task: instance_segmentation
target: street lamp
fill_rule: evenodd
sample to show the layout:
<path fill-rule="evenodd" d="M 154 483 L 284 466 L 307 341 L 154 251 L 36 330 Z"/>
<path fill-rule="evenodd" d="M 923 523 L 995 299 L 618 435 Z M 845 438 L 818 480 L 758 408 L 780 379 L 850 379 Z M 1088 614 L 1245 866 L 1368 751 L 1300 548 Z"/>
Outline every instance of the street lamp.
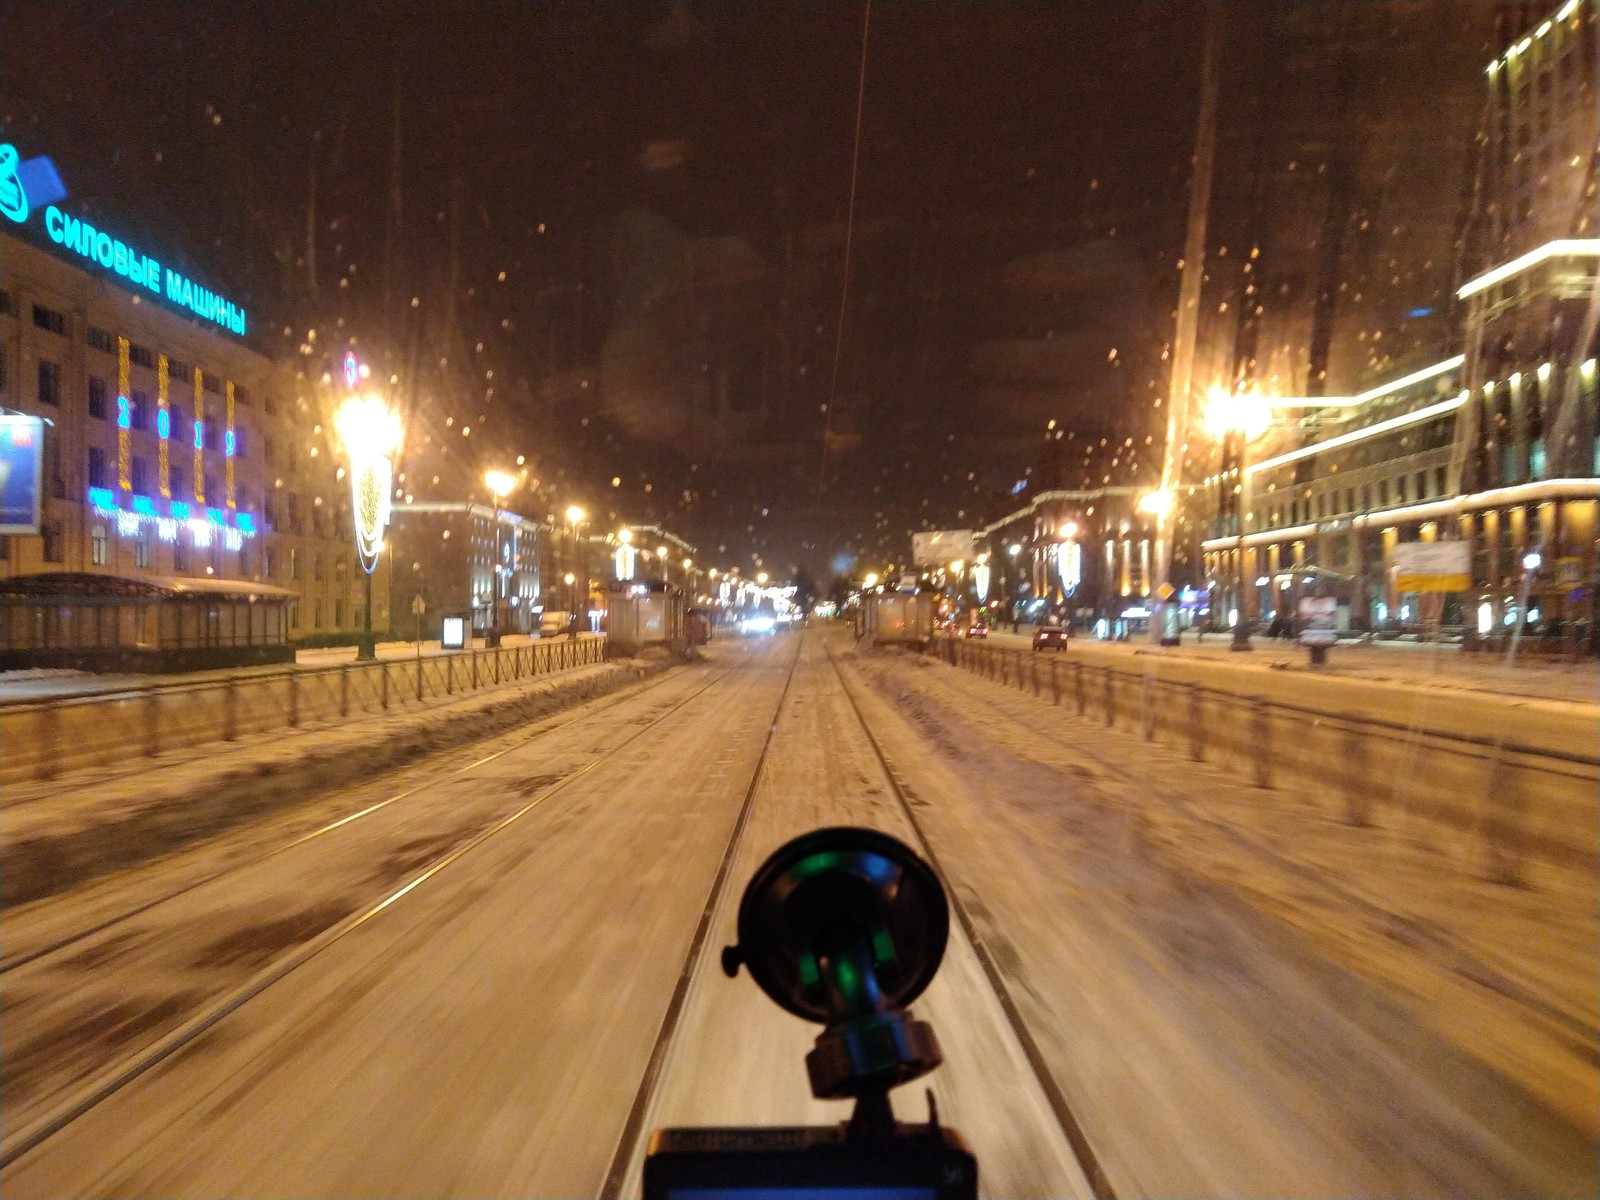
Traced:
<path fill-rule="evenodd" d="M 669 550 L 666 545 L 659 545 L 656 552 L 661 570 L 661 577 L 664 585 L 668 583 L 668 565 L 667 561 Z"/>
<path fill-rule="evenodd" d="M 580 558 L 578 535 L 578 526 L 586 517 L 585 509 L 576 504 L 571 504 L 564 513 L 571 533 L 572 557 L 569 561 L 569 567 L 585 567 Z M 575 639 L 578 634 L 578 598 L 574 573 L 570 570 L 565 577 L 569 590 L 571 621 L 569 628 L 569 636 Z M 587 593 L 587 577 L 584 584 Z"/>
<path fill-rule="evenodd" d="M 1272 417 L 1271 406 L 1265 399 L 1252 391 L 1232 392 L 1220 387 L 1212 387 L 1208 393 L 1208 403 L 1202 421 L 1203 428 L 1226 447 L 1231 439 L 1236 448 L 1238 483 L 1235 488 L 1236 551 L 1235 580 L 1237 614 L 1233 625 L 1230 649 L 1236 651 L 1250 651 L 1247 596 L 1244 561 L 1244 518 L 1247 501 L 1245 488 L 1248 477 L 1248 454 L 1250 442 L 1265 432 L 1270 426 Z"/>
<path fill-rule="evenodd" d="M 491 490 L 493 513 L 492 517 L 495 533 L 495 545 L 491 596 L 492 600 L 491 623 L 494 630 L 498 631 L 501 626 L 502 572 L 502 550 L 500 536 L 500 505 L 502 498 L 510 493 L 520 481 L 518 477 L 505 471 L 490 469 L 484 475 L 485 485 Z"/>
<path fill-rule="evenodd" d="M 398 449 L 403 434 L 400 419 L 377 394 L 349 396 L 335 412 L 334 427 L 350 463 L 349 474 L 352 491 L 352 511 L 358 558 L 364 574 L 364 628 L 357 659 L 368 660 L 376 657 L 372 623 L 372 576 L 383 548 L 383 534 L 391 513 L 393 478 L 392 454 Z"/>

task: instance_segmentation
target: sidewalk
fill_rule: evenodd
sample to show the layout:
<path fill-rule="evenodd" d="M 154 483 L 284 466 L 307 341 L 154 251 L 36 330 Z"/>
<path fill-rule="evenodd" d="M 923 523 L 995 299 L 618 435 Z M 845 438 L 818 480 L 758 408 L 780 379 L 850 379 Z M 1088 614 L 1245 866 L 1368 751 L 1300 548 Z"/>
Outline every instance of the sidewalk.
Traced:
<path fill-rule="evenodd" d="M 205 680 L 279 672 L 292 666 L 304 669 L 320 668 L 356 662 L 356 646 L 298 649 L 294 663 L 183 673 L 145 674 L 102 674 L 64 669 L 45 669 L 0 672 L 0 702 L 116 692 L 149 685 L 200 682 Z M 378 642 L 375 655 L 380 659 L 406 659 L 418 656 L 418 643 L 414 641 Z M 543 639 L 521 634 L 502 637 L 501 645 L 506 648 L 559 639 Z M 444 651 L 439 641 L 426 641 L 421 644 L 421 657 L 428 658 L 461 651 Z M 472 648 L 483 649 L 480 638 Z M 582 638 L 603 636 L 585 633 Z"/>
<path fill-rule="evenodd" d="M 1190 630 L 1179 647 L 1161 647 L 1148 641 L 1104 642 L 1087 637 L 1073 637 L 1071 651 L 1132 659 L 1167 658 L 1229 665 L 1242 671 L 1268 669 L 1418 688 L 1464 691 L 1497 697 L 1559 702 L 1573 705 L 1600 706 L 1600 665 L 1593 660 L 1559 661 L 1523 658 L 1508 666 L 1503 655 L 1467 654 L 1457 645 L 1343 641 L 1330 649 L 1326 666 L 1312 669 L 1307 651 L 1294 642 L 1253 637 L 1249 654 L 1231 651 L 1228 634 L 1208 634 L 1204 642 L 1196 642 Z M 1031 644 L 1031 627 L 1024 626 L 1021 635 L 996 634 L 997 643 L 1006 645 Z"/>

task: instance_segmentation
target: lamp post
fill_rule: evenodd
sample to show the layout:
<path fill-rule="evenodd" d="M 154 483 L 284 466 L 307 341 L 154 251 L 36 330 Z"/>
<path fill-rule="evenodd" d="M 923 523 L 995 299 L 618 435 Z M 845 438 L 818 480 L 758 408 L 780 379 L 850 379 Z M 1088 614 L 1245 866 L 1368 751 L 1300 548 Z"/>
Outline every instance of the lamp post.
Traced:
<path fill-rule="evenodd" d="M 350 464 L 349 470 L 352 492 L 352 513 L 358 558 L 364 574 L 364 607 L 363 636 L 358 648 L 358 661 L 376 658 L 372 619 L 372 576 L 384 546 L 383 535 L 391 513 L 393 478 L 392 456 L 401 443 L 402 429 L 399 418 L 377 394 L 348 396 L 335 413 L 334 426 Z M 347 371 L 347 378 L 358 379 L 360 374 Z"/>
<path fill-rule="evenodd" d="M 667 584 L 669 580 L 667 558 L 668 560 L 669 548 L 665 545 L 659 545 L 656 552 L 661 569 L 661 574 L 663 585 Z"/>
<path fill-rule="evenodd" d="M 575 583 L 578 573 L 583 571 L 583 564 L 577 560 L 580 556 L 578 538 L 578 528 L 586 515 L 583 507 L 573 504 L 568 507 L 565 513 L 571 534 L 572 558 L 569 562 L 569 566 L 578 568 L 578 571 L 569 570 L 565 577 L 569 589 L 571 620 L 569 627 L 569 636 L 575 639 L 578 635 L 578 597 Z M 587 593 L 587 581 L 585 581 L 585 593 Z"/>
<path fill-rule="evenodd" d="M 1266 399 L 1250 391 L 1232 392 L 1214 386 L 1208 393 L 1208 404 L 1203 421 L 1206 431 L 1222 443 L 1226 461 L 1226 451 L 1231 442 L 1236 452 L 1238 482 L 1235 487 L 1234 517 L 1236 522 L 1235 587 L 1237 614 L 1233 625 L 1230 650 L 1240 652 L 1251 650 L 1248 622 L 1250 605 L 1246 603 L 1247 580 L 1244 561 L 1249 447 L 1251 441 L 1266 431 L 1272 420 L 1270 404 Z"/>
<path fill-rule="evenodd" d="M 500 528 L 500 500 L 511 492 L 519 482 L 518 477 L 504 471 L 492 469 L 485 472 L 484 483 L 491 490 L 495 541 L 491 598 L 492 602 L 491 625 L 497 632 L 501 626 L 502 572 L 502 552 Z"/>

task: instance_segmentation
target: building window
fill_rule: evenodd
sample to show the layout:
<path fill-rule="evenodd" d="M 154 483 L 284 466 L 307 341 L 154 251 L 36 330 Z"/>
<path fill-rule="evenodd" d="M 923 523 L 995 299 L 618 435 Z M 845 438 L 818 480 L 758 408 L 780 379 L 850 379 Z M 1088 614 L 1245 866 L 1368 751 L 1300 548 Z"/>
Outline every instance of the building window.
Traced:
<path fill-rule="evenodd" d="M 33 324 L 37 327 L 64 336 L 67 332 L 67 320 L 65 314 L 35 303 L 32 310 L 33 316 Z"/>
<path fill-rule="evenodd" d="M 131 490 L 133 494 L 141 496 L 149 496 L 148 464 L 147 460 L 140 456 L 134 456 L 131 460 Z"/>
<path fill-rule="evenodd" d="M 92 526 L 91 535 L 91 561 L 93 565 L 100 566 L 108 565 L 108 542 L 107 527 L 102 524 Z"/>
<path fill-rule="evenodd" d="M 130 425 L 132 429 L 144 431 L 149 428 L 149 399 L 146 393 L 136 389 L 130 395 Z"/>
<path fill-rule="evenodd" d="M 324 580 L 324 563 L 321 554 L 314 556 L 313 563 L 313 578 L 316 582 Z"/>
<path fill-rule="evenodd" d="M 320 598 L 314 601 L 314 628 L 318 630 L 322 629 L 323 618 L 322 601 Z"/>
<path fill-rule="evenodd" d="M 64 551 L 62 529 L 62 522 L 58 520 L 47 520 L 41 523 L 42 549 L 43 561 L 47 563 L 64 563 Z"/>
<path fill-rule="evenodd" d="M 346 578 L 347 560 L 341 555 L 334 559 L 335 575 L 335 581 L 342 583 Z"/>
<path fill-rule="evenodd" d="M 263 579 L 268 579 L 272 578 L 274 573 L 275 555 L 271 549 L 266 549 L 263 554 L 262 565 L 262 575 Z"/>
<path fill-rule="evenodd" d="M 291 580 L 300 580 L 300 568 L 297 549 L 292 547 L 289 551 L 289 576 Z"/>
<path fill-rule="evenodd" d="M 263 412 L 269 416 L 273 416 L 277 415 L 278 409 L 278 405 L 276 397 L 268 395 L 263 398 Z"/>
<path fill-rule="evenodd" d="M 88 464 L 87 468 L 88 486 L 98 488 L 109 487 L 108 476 L 108 464 L 106 452 L 99 447 L 90 447 L 88 451 Z"/>
<path fill-rule="evenodd" d="M 1397 478 L 1397 493 L 1399 502 L 1404 503 L 1408 501 L 1408 481 L 1406 476 L 1402 475 Z"/>
<path fill-rule="evenodd" d="M 248 406 L 252 404 L 252 398 L 249 389 L 241 385 L 236 385 L 234 392 L 236 404 Z"/>
<path fill-rule="evenodd" d="M 192 379 L 192 365 L 182 360 L 169 359 L 168 366 L 169 379 L 187 382 Z"/>
<path fill-rule="evenodd" d="M 217 477 L 210 471 L 204 473 L 203 479 L 205 495 L 207 499 L 207 503 L 213 506 L 218 506 L 222 500 L 221 492 L 218 486 Z"/>
<path fill-rule="evenodd" d="M 130 344 L 129 353 L 131 363 L 154 370 L 155 364 L 155 357 L 151 350 L 146 346 L 135 344 Z"/>
<path fill-rule="evenodd" d="M 246 446 L 245 429 L 238 427 L 233 430 L 234 442 L 233 458 L 242 459 L 246 456 Z"/>
<path fill-rule="evenodd" d="M 214 374 L 207 374 L 203 376 L 203 388 L 205 392 L 216 394 L 221 393 L 221 381 L 219 377 Z"/>
<path fill-rule="evenodd" d="M 106 353 L 114 353 L 114 340 L 111 333 L 97 327 L 90 326 L 87 331 L 87 342 L 90 348 Z"/>
<path fill-rule="evenodd" d="M 107 419 L 107 406 L 108 384 L 105 378 L 91 376 L 88 381 L 88 415 L 94 418 Z"/>
<path fill-rule="evenodd" d="M 269 435 L 263 438 L 263 461 L 265 465 L 270 466 L 274 465 L 275 457 L 274 445 L 273 440 Z"/>
<path fill-rule="evenodd" d="M 298 630 L 300 626 L 300 618 L 299 607 L 297 603 L 291 603 L 289 620 L 290 628 L 294 630 Z"/>
<path fill-rule="evenodd" d="M 334 629 L 342 628 L 344 621 L 344 612 L 343 614 L 344 603 L 342 599 L 335 599 L 334 604 Z"/>
<path fill-rule="evenodd" d="M 248 577 L 250 572 L 250 566 L 249 549 L 247 543 L 241 543 L 239 554 L 239 573 L 241 577 Z"/>
<path fill-rule="evenodd" d="M 59 407 L 60 401 L 60 368 L 59 364 L 41 359 L 38 364 L 38 399 L 40 403 Z"/>
<path fill-rule="evenodd" d="M 1434 480 L 1435 478 L 1435 494 L 1438 496 L 1445 496 L 1447 492 L 1447 468 L 1441 466 L 1435 469 Z"/>
<path fill-rule="evenodd" d="M 187 497 L 184 488 L 186 477 L 182 468 L 172 464 L 169 468 L 169 488 L 172 498 L 181 499 Z"/>
<path fill-rule="evenodd" d="M 179 572 L 186 572 L 189 568 L 189 547 L 181 535 L 173 544 L 174 571 Z"/>

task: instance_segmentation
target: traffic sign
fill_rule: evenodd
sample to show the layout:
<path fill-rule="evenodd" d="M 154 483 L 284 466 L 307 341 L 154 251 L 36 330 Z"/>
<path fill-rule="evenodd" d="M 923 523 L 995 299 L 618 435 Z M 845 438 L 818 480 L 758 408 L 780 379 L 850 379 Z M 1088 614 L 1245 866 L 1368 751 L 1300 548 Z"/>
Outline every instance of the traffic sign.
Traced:
<path fill-rule="evenodd" d="M 1168 601 L 1176 594 L 1176 589 L 1169 583 L 1163 583 L 1158 589 L 1158 595 L 1163 602 Z"/>
<path fill-rule="evenodd" d="M 423 596 L 419 593 L 412 598 L 411 605 L 411 611 L 414 616 L 420 617 L 426 612 L 426 604 Z"/>

